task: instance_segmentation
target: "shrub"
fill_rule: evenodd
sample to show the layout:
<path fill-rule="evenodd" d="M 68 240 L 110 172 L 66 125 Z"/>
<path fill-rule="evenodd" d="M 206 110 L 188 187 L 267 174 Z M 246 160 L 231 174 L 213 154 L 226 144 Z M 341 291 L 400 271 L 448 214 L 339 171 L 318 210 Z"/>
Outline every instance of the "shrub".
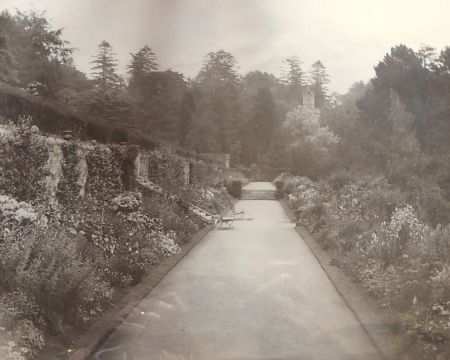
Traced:
<path fill-rule="evenodd" d="M 139 282 L 144 275 L 148 265 L 157 262 L 158 255 L 170 256 L 179 251 L 177 240 L 182 242 L 198 228 L 175 200 L 167 199 L 160 195 L 144 196 L 137 192 L 125 192 L 112 199 L 110 203 L 110 208 L 105 208 L 103 215 L 104 227 L 99 228 L 95 226 L 99 221 L 95 220 L 91 223 L 87 220 L 84 224 L 87 235 L 101 255 L 103 271 L 107 273 L 112 285 L 119 286 L 123 283 L 122 279 L 130 279 L 134 283 Z"/>
<path fill-rule="evenodd" d="M 317 186 L 317 184 L 310 180 L 310 179 L 306 177 L 292 176 L 294 177 L 290 177 L 283 181 L 284 183 L 284 189 L 285 194 L 290 195 L 295 195 L 298 193 L 310 188 Z"/>
<path fill-rule="evenodd" d="M 45 344 L 44 336 L 43 332 L 36 328 L 31 321 L 27 320 L 20 320 L 16 325 L 12 332 L 17 340 L 18 344 L 24 353 L 25 352 L 28 356 L 32 357 L 36 356 L 40 350 L 42 350 Z M 28 349 L 26 352 L 22 349 Z"/>
<path fill-rule="evenodd" d="M 45 189 L 42 180 L 48 173 L 46 166 L 49 155 L 47 145 L 41 137 L 31 131 L 31 118 L 21 117 L 18 121 L 16 125 L 9 126 L 7 132 L 0 135 L 0 188 L 6 193 L 21 201 L 36 202 L 43 199 L 45 193 Z"/>
<path fill-rule="evenodd" d="M 340 191 L 342 188 L 350 183 L 354 177 L 348 170 L 338 170 L 334 172 L 328 177 L 328 181 L 332 189 L 336 191 Z"/>
<path fill-rule="evenodd" d="M 29 358 L 29 354 L 30 350 L 28 348 L 20 346 L 15 336 L 4 328 L 0 326 L 0 358 L 3 360 L 26 360 Z"/>
<path fill-rule="evenodd" d="M 182 244 L 186 242 L 192 234 L 199 230 L 200 224 L 195 222 L 189 214 L 185 213 L 183 209 L 180 209 L 178 205 L 172 202 L 164 202 L 159 206 L 158 213 L 158 217 L 161 219 L 163 228 L 174 232 L 176 235 L 178 243 Z"/>
<path fill-rule="evenodd" d="M 96 149 L 86 154 L 86 160 L 89 171 L 85 187 L 87 195 L 92 198 L 98 201 L 105 202 L 109 201 L 120 193 L 122 189 L 122 175 L 120 161 L 120 157 L 110 149 L 102 146 L 94 148 Z"/>
<path fill-rule="evenodd" d="M 400 272 L 396 267 L 392 266 L 384 267 L 381 262 L 372 259 L 368 259 L 363 263 L 354 264 L 353 273 L 356 279 L 361 282 L 364 287 L 373 295 L 377 298 L 381 300 L 381 304 L 383 307 L 392 305 L 392 302 L 402 284 L 400 280 Z"/>
<path fill-rule="evenodd" d="M 5 311 L 1 315 L 1 323 L 4 327 L 11 328 L 13 327 L 15 322 L 22 320 L 31 320 L 33 324 L 42 330 L 45 328 L 45 323 L 43 318 L 43 314 L 36 301 L 31 295 L 23 290 L 14 290 L 5 294 L 0 297 L 0 308 Z"/>
<path fill-rule="evenodd" d="M 111 201 L 112 209 L 117 212 L 127 213 L 132 212 L 139 211 L 142 206 L 142 194 L 137 192 L 125 192 L 117 196 Z"/>
<path fill-rule="evenodd" d="M 179 189 L 184 187 L 184 176 L 182 167 L 184 160 L 172 152 L 170 148 L 161 147 L 161 148 L 152 152 L 149 158 L 149 180 L 161 186 L 165 189 L 175 194 Z"/>
<path fill-rule="evenodd" d="M 440 224 L 447 224 L 450 220 L 450 203 L 444 196 L 443 192 L 436 183 L 421 180 L 417 178 L 415 182 L 414 187 L 411 191 L 410 199 L 417 208 L 419 216 L 429 224 L 434 227 Z"/>
<path fill-rule="evenodd" d="M 13 352 L 19 353 L 25 357 L 36 355 L 44 346 L 44 339 L 43 332 L 45 329 L 45 324 L 39 307 L 31 296 L 20 290 L 15 290 L 0 297 L 0 322 L 4 330 L 10 334 L 12 343 L 7 347 L 3 347 L 3 350 L 10 353 Z M 0 356 L 2 353 L 2 341 L 5 335 L 0 329 Z"/>
<path fill-rule="evenodd" d="M 30 203 L 24 202 L 20 202 L 13 198 L 7 195 L 0 195 L 0 218 L 5 226 L 8 224 L 12 223 L 16 226 L 21 226 L 37 222 L 38 220 L 38 215 L 36 211 Z"/>
<path fill-rule="evenodd" d="M 438 225 L 431 233 L 429 238 L 425 245 L 426 245 L 425 253 L 422 255 L 424 259 L 431 262 L 435 262 L 448 263 L 447 253 L 448 255 L 450 252 L 450 225 L 443 227 Z"/>
<path fill-rule="evenodd" d="M 205 186 L 192 185 L 194 186 L 190 186 L 188 190 L 181 193 L 181 198 L 185 201 L 194 204 L 207 211 L 214 214 L 217 214 L 224 210 L 227 206 L 231 205 L 231 199 L 230 195 L 227 190 L 223 185 L 209 186 L 205 185 Z"/>
<path fill-rule="evenodd" d="M 104 258 L 108 259 L 103 266 L 106 268 L 103 270 L 109 273 L 109 277 L 113 286 L 119 285 L 118 280 L 124 277 L 131 277 L 134 284 L 138 283 L 144 275 L 146 266 L 156 262 L 156 255 L 153 248 L 153 240 L 158 237 L 157 232 L 162 229 L 161 221 L 156 218 L 151 218 L 145 214 L 139 211 L 134 212 L 120 213 L 106 213 L 105 222 L 109 226 L 102 231 L 90 235 L 93 243 L 101 253 Z"/>
<path fill-rule="evenodd" d="M 238 180 L 233 180 L 227 184 L 227 188 L 230 195 L 237 199 L 238 199 L 241 197 L 242 187 L 242 182 Z"/>
<path fill-rule="evenodd" d="M 109 300 L 112 294 L 105 286 L 99 275 L 95 271 L 94 264 L 87 259 L 83 259 L 77 245 L 77 239 L 67 233 L 59 227 L 53 226 L 46 228 L 30 227 L 25 228 L 20 234 L 7 235 L 0 247 L 0 282 L 9 289 L 18 289 L 30 294 L 34 298 L 50 328 L 56 331 L 60 328 L 60 321 L 86 321 L 86 314 L 91 315 L 101 309 Z"/>
<path fill-rule="evenodd" d="M 336 241 L 338 244 L 341 251 L 345 252 L 349 252 L 353 249 L 360 237 L 363 233 L 363 229 L 361 225 L 352 221 L 348 222 L 344 221 L 339 228 Z"/>
<path fill-rule="evenodd" d="M 161 234 L 160 238 L 157 241 L 155 245 L 156 250 L 160 255 L 165 256 L 171 256 L 176 254 L 180 252 L 180 250 L 181 250 L 179 246 L 175 241 L 175 233 L 173 232 L 169 232 L 165 234 Z"/>
<path fill-rule="evenodd" d="M 276 197 L 279 198 L 283 198 L 283 196 L 284 182 L 280 180 L 276 180 L 275 182 L 276 190 Z"/>
<path fill-rule="evenodd" d="M 450 264 L 446 264 L 440 269 L 436 270 L 434 274 L 430 277 L 430 281 L 433 291 L 433 297 L 435 302 L 448 302 L 450 298 Z M 449 313 L 446 315 L 450 315 L 450 311 Z"/>
<path fill-rule="evenodd" d="M 320 191 L 319 186 L 307 178 L 299 177 L 295 177 L 285 182 L 285 190 L 288 195 L 288 203 L 295 211 L 299 218 L 305 223 L 311 223 L 313 224 L 319 222 L 324 210 L 325 199 L 324 194 Z"/>
<path fill-rule="evenodd" d="M 426 247 L 426 243 L 430 235 L 430 228 L 419 221 L 413 208 L 409 205 L 402 208 L 396 208 L 391 218 L 390 222 L 383 222 L 378 231 L 372 233 L 368 250 L 370 255 L 378 259 L 387 265 L 395 263 L 400 263 L 410 259 L 410 257 L 417 258 L 423 254 Z"/>
<path fill-rule="evenodd" d="M 333 231 L 331 231 L 328 229 L 323 228 L 319 230 L 318 229 L 316 237 L 317 239 L 323 250 L 337 249 L 336 241 L 335 243 L 336 236 Z"/>
<path fill-rule="evenodd" d="M 58 202 L 66 207 L 70 207 L 78 200 L 81 187 L 78 183 L 78 179 L 79 173 L 78 169 L 79 161 L 77 148 L 78 149 L 77 143 L 71 142 L 66 142 L 61 145 L 63 155 L 62 172 L 63 175 L 58 184 Z"/>

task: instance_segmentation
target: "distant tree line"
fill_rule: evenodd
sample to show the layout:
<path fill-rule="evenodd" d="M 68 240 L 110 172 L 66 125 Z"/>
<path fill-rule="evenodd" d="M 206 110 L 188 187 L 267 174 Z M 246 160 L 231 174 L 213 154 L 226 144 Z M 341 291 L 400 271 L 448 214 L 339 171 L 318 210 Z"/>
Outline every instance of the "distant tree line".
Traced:
<path fill-rule="evenodd" d="M 325 106 L 329 101 L 327 86 L 329 79 L 324 65 L 319 61 L 314 63 L 309 72 L 304 72 L 301 60 L 294 56 L 284 59 L 281 77 L 261 71 L 252 71 L 242 76 L 238 71 L 238 63 L 233 55 L 223 50 L 208 53 L 198 74 L 194 79 L 187 79 L 181 74 L 172 70 L 162 70 L 156 55 L 148 45 L 131 54 L 127 76 L 120 75 L 112 44 L 106 41 L 101 42 L 93 59 L 90 77 L 75 68 L 72 55 L 75 50 L 62 36 L 62 29 L 54 30 L 46 17 L 45 13 L 17 11 L 13 14 L 5 11 L 0 16 L 0 81 L 20 87 L 35 95 L 60 104 L 82 117 L 89 117 L 116 126 L 136 128 L 143 133 L 164 139 L 198 152 L 219 152 L 232 153 L 232 162 L 247 164 L 264 162 L 279 167 L 285 160 L 285 147 L 282 143 L 282 123 L 286 113 L 302 103 L 302 90 L 308 84 L 314 88 L 317 106 Z"/>
<path fill-rule="evenodd" d="M 404 45 L 399 45 L 392 48 L 375 67 L 375 77 L 367 84 L 360 82 L 353 85 L 347 94 L 339 96 L 336 101 L 326 108 L 321 120 L 328 124 L 341 139 L 339 147 L 339 166 L 350 166 L 369 167 L 394 172 L 400 161 L 416 162 L 416 167 L 421 158 L 434 159 L 449 155 L 450 148 L 449 136 L 450 130 L 450 47 L 446 47 L 440 52 L 428 45 L 424 45 L 416 51 Z"/>

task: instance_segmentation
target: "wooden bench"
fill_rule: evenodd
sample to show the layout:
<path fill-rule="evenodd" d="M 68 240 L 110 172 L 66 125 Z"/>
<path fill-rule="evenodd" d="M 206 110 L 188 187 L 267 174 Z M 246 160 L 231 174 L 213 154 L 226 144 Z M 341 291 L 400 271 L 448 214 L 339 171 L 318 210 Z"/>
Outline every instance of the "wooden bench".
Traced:
<path fill-rule="evenodd" d="M 230 228 L 232 227 L 233 221 L 236 219 L 233 217 L 227 217 L 219 216 L 219 224 L 221 229 L 224 223 Z"/>
<path fill-rule="evenodd" d="M 232 216 L 236 219 L 243 219 L 243 218 L 245 214 L 245 212 L 243 211 L 237 211 L 234 207 L 230 210 L 232 210 Z"/>

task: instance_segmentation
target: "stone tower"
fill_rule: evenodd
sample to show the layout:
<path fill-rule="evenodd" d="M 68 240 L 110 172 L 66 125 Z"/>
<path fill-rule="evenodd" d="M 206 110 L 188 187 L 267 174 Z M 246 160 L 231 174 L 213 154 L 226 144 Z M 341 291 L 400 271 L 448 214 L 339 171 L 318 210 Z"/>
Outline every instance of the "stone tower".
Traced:
<path fill-rule="evenodd" d="M 315 108 L 315 96 L 313 88 L 309 85 L 308 85 L 304 88 L 303 93 L 303 107 L 307 109 L 314 110 Z"/>

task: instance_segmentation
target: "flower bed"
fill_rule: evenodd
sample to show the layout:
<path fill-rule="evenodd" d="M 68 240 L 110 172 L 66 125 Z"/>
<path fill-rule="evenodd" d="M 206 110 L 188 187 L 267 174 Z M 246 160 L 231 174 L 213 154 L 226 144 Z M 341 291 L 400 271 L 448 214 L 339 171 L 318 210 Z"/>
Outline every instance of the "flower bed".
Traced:
<path fill-rule="evenodd" d="M 5 131 L 0 132 L 0 283 L 0 359 L 32 359 L 43 348 L 47 335 L 65 334 L 69 327 L 87 327 L 92 320 L 107 309 L 117 289 L 137 284 L 149 269 L 149 265 L 157 263 L 160 258 L 178 253 L 185 242 L 204 225 L 203 221 L 189 210 L 187 203 L 195 204 L 213 213 L 221 211 L 230 199 L 225 191 L 206 182 L 188 187 L 181 186 L 179 174 L 181 158 L 169 153 L 154 152 L 149 166 L 156 171 L 151 179 L 161 191 L 152 191 L 133 183 L 133 155 L 128 147 L 120 145 L 81 144 L 77 140 L 65 141 L 54 139 L 49 143 L 26 118 L 15 126 L 9 125 Z"/>
<path fill-rule="evenodd" d="M 356 176 L 352 178 L 336 175 L 315 183 L 307 178 L 288 176 L 278 179 L 283 182 L 283 193 L 290 206 L 298 217 L 298 221 L 306 226 L 313 234 L 322 247 L 332 253 L 334 264 L 343 268 L 371 294 L 378 299 L 380 306 L 389 308 L 398 314 L 400 326 L 407 330 L 409 334 L 422 340 L 422 357 L 444 359 L 450 356 L 449 342 L 450 336 L 450 260 L 448 256 L 450 249 L 450 225 L 433 226 L 421 218 L 417 209 L 407 202 L 411 201 L 421 210 L 421 202 L 391 185 L 384 177 Z"/>

